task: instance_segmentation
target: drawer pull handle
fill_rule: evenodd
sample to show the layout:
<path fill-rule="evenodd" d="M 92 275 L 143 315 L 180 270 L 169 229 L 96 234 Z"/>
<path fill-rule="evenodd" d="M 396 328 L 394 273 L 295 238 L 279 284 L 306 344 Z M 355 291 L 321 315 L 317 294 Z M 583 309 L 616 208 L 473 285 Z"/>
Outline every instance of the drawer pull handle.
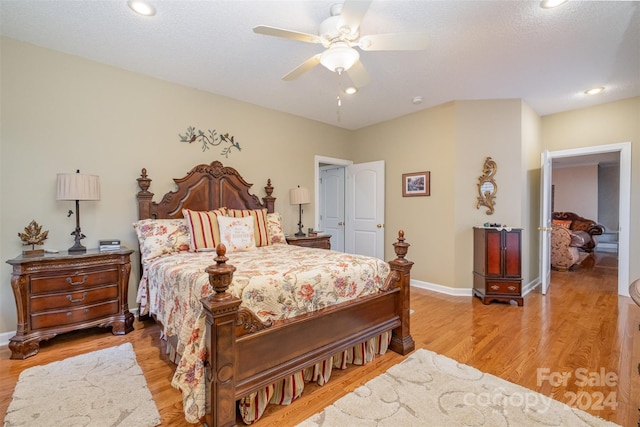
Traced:
<path fill-rule="evenodd" d="M 69 302 L 75 303 L 84 301 L 87 295 L 87 292 L 84 292 L 81 298 L 77 299 L 72 299 L 74 298 L 70 295 L 67 295 L 67 298 Z"/>
<path fill-rule="evenodd" d="M 517 288 L 514 286 L 509 286 L 508 289 L 512 291 L 515 291 Z"/>
<path fill-rule="evenodd" d="M 492 285 L 491 288 L 493 290 L 498 290 L 499 288 L 499 286 L 497 285 Z"/>
<path fill-rule="evenodd" d="M 71 277 L 67 277 L 66 280 L 70 285 L 75 286 L 84 284 L 88 278 L 88 275 L 84 275 L 82 278 L 82 280 L 78 282 L 74 282 L 72 278 Z"/>
<path fill-rule="evenodd" d="M 72 312 L 66 312 L 66 316 L 68 317 L 72 316 Z"/>

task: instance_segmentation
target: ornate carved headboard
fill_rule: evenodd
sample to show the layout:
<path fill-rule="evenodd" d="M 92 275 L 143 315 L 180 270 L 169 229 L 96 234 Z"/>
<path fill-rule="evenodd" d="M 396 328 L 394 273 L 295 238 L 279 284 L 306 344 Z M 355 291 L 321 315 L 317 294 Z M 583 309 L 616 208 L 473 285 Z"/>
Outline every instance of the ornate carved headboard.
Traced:
<path fill-rule="evenodd" d="M 267 208 L 269 213 L 273 213 L 276 198 L 271 196 L 273 189 L 270 178 L 265 187 L 266 197 L 262 197 L 262 204 L 258 197 L 248 192 L 252 185 L 246 182 L 235 168 L 223 166 L 221 162 L 215 161 L 209 165 L 203 164 L 195 166 L 182 178 L 175 178 L 174 181 L 178 188 L 165 194 L 160 202 L 152 202 L 154 193 L 149 192 L 148 189 L 152 180 L 148 178 L 146 168 L 142 169 L 140 178 L 136 179 L 141 190 L 137 194 L 139 209 L 139 219 L 157 218 L 157 219 L 182 217 L 182 208 L 200 211 L 207 211 L 222 207 L 237 209 L 256 209 Z"/>

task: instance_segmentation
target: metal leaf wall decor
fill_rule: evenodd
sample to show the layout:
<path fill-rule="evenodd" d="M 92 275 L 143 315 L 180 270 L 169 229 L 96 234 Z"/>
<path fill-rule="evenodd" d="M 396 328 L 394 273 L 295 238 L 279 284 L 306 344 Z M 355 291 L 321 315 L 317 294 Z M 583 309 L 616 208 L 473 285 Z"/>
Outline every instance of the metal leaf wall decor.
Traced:
<path fill-rule="evenodd" d="M 202 150 L 203 152 L 210 148 L 224 144 L 223 148 L 220 154 L 228 158 L 232 148 L 236 148 L 239 152 L 241 149 L 240 144 L 234 140 L 234 136 L 230 136 L 228 133 L 222 134 L 217 134 L 216 130 L 207 130 L 208 134 L 201 130 L 196 130 L 194 126 L 189 126 L 185 134 L 179 134 L 180 142 L 185 142 L 192 143 L 195 141 L 199 141 L 202 145 Z"/>

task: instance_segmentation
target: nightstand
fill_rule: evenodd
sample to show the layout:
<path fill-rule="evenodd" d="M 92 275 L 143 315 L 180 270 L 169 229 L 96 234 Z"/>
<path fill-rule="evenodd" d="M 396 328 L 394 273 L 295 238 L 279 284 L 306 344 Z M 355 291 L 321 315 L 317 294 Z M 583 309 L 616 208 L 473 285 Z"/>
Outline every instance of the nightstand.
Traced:
<path fill-rule="evenodd" d="M 330 239 L 331 235 L 319 235 L 311 237 L 308 236 L 304 237 L 300 237 L 290 236 L 286 238 L 288 244 L 305 247 L 317 248 L 322 249 L 331 249 Z"/>
<path fill-rule="evenodd" d="M 38 353 L 40 341 L 51 339 L 61 333 L 92 327 L 111 327 L 113 335 L 123 335 L 133 330 L 134 315 L 128 310 L 128 284 L 131 267 L 130 255 L 134 251 L 125 248 L 116 251 L 102 252 L 95 250 L 88 250 L 84 253 L 70 255 L 66 252 L 58 254 L 47 254 L 40 256 L 20 256 L 7 261 L 13 268 L 11 283 L 15 299 L 18 319 L 16 335 L 10 340 L 11 359 L 25 359 Z"/>

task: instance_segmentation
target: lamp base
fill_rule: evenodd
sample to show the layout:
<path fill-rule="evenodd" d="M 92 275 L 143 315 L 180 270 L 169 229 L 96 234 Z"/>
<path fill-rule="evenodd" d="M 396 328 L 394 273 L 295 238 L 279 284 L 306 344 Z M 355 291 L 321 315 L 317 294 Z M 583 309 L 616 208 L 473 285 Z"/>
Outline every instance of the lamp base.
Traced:
<path fill-rule="evenodd" d="M 87 249 L 82 245 L 78 242 L 77 241 L 75 245 L 68 249 L 69 254 L 70 253 L 85 253 Z"/>
<path fill-rule="evenodd" d="M 293 235 L 296 237 L 304 237 L 307 235 L 303 232 L 300 231 L 296 233 Z"/>
<path fill-rule="evenodd" d="M 67 251 L 72 254 L 77 253 L 86 253 L 86 248 L 81 244 L 81 240 L 86 237 L 81 231 L 79 223 L 79 207 L 76 203 L 76 226 L 75 230 L 70 234 L 74 236 L 74 245 Z"/>

